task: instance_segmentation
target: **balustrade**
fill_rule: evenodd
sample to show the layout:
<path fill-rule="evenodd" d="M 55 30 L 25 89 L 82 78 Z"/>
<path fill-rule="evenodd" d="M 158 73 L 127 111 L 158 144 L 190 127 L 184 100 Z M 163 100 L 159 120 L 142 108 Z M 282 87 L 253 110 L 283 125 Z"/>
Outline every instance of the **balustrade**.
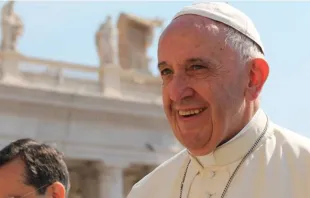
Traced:
<path fill-rule="evenodd" d="M 90 94 L 109 97 L 121 98 L 125 100 L 137 100 L 143 102 L 160 103 L 160 90 L 161 82 L 160 78 L 153 76 L 149 73 L 135 70 L 127 70 L 123 69 L 117 65 L 105 65 L 102 67 L 88 65 L 76 64 L 52 60 L 46 60 L 25 56 L 14 51 L 12 52 L 0 52 L 1 66 L 1 82 L 4 83 L 17 84 L 22 86 L 37 87 L 44 88 L 57 91 L 57 90 L 84 94 Z"/>

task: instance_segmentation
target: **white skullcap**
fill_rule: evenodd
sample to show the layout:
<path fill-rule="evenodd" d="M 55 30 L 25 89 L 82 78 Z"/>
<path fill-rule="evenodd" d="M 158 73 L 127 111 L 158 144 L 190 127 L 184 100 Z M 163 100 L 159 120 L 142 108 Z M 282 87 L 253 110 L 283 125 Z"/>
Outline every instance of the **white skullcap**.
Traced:
<path fill-rule="evenodd" d="M 224 2 L 204 2 L 202 3 L 196 3 L 185 7 L 172 18 L 174 19 L 182 15 L 190 14 L 197 15 L 209 18 L 215 21 L 217 21 L 227 25 L 233 28 L 246 36 L 256 43 L 261 49 L 264 54 L 264 48 L 260 36 L 253 23 L 251 19 L 242 12 L 235 8 Z"/>

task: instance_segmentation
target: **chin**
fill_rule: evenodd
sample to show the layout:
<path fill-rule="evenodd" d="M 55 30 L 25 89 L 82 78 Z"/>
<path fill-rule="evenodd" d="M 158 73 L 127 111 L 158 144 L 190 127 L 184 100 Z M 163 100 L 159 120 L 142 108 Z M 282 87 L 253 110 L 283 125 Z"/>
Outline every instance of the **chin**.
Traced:
<path fill-rule="evenodd" d="M 218 143 L 217 142 L 216 137 L 212 136 L 206 141 L 205 139 L 203 142 L 201 138 L 191 138 L 185 137 L 183 136 L 180 140 L 178 137 L 178 139 L 182 145 L 190 151 L 193 155 L 197 156 L 201 156 L 206 155 L 212 152 L 216 149 Z"/>
<path fill-rule="evenodd" d="M 179 139 L 180 143 L 189 150 L 195 151 L 206 150 L 204 149 L 206 146 L 207 148 L 210 143 L 208 140 L 208 142 L 196 141 L 195 139 L 182 137 L 183 138 Z"/>

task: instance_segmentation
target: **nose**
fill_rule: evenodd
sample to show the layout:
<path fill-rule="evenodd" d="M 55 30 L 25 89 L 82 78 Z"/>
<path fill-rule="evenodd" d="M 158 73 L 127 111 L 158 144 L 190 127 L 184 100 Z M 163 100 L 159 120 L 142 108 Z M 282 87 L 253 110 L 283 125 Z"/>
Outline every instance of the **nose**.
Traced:
<path fill-rule="evenodd" d="M 190 87 L 188 82 L 186 78 L 182 76 L 174 76 L 174 77 L 169 84 L 168 90 L 170 99 L 175 102 L 178 102 L 185 98 L 187 98 L 193 96 L 194 92 L 192 88 Z"/>

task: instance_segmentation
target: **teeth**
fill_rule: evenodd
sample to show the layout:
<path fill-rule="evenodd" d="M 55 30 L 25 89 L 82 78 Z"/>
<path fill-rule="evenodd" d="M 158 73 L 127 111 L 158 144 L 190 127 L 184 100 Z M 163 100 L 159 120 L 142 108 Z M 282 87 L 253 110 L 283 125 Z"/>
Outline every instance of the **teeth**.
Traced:
<path fill-rule="evenodd" d="M 186 111 L 182 110 L 178 111 L 179 113 L 179 115 L 184 116 L 190 115 L 194 115 L 198 114 L 204 110 L 204 108 L 200 108 L 202 109 L 190 110 Z"/>

